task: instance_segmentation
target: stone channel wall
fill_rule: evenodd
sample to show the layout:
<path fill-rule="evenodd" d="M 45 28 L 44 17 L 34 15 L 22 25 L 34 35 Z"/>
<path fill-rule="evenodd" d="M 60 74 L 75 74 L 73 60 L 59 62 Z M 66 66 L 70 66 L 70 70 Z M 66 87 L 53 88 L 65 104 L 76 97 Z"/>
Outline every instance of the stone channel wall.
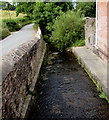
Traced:
<path fill-rule="evenodd" d="M 85 42 L 86 48 L 87 46 L 90 50 L 94 51 L 94 47 L 96 38 L 96 25 L 95 18 L 91 18 L 87 17 L 86 19 L 85 30 Z"/>
<path fill-rule="evenodd" d="M 30 40 L 25 43 L 21 45 L 13 51 L 8 54 L 9 55 L 3 56 L 2 70 L 3 68 L 2 79 L 2 117 L 6 119 L 17 118 L 25 118 L 28 113 L 29 108 L 32 98 L 32 92 L 34 92 L 34 91 L 38 76 L 44 56 L 46 49 L 46 45 L 42 38 L 41 33 L 39 27 L 36 36 L 34 40 Z"/>

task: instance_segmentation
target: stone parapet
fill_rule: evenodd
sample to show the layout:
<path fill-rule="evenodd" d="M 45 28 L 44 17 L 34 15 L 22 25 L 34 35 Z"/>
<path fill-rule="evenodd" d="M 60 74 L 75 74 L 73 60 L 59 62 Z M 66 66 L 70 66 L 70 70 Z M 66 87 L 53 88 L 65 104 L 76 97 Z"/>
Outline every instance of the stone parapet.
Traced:
<path fill-rule="evenodd" d="M 30 93 L 34 92 L 34 90 L 37 80 L 39 73 L 46 49 L 46 45 L 42 38 L 41 32 L 39 28 L 34 39 L 31 40 L 31 39 L 20 45 L 15 49 L 6 54 L 7 55 L 2 56 L 2 117 L 6 119 L 13 118 L 25 118 L 28 112 L 29 107 L 31 102 L 32 96 L 32 94 Z"/>

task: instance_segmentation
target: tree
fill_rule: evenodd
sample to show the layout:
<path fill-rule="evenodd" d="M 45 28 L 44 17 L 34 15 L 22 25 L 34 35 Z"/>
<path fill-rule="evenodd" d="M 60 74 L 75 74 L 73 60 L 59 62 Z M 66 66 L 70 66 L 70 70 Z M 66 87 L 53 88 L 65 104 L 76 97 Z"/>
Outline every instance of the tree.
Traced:
<path fill-rule="evenodd" d="M 44 35 L 44 38 L 49 39 L 49 38 L 51 35 L 52 27 L 54 23 L 54 21 L 57 19 L 55 18 L 61 14 L 59 13 L 65 12 L 70 9 L 70 10 L 73 9 L 73 5 L 69 2 L 64 3 L 64 2 L 59 3 L 61 2 L 36 2 L 36 5 L 34 10 L 33 13 L 34 18 L 37 24 L 39 24 L 40 27 L 43 35 Z"/>
<path fill-rule="evenodd" d="M 80 11 L 81 11 L 82 14 L 86 17 L 96 17 L 96 2 L 77 2 L 76 5 L 77 3 L 76 9 Z"/>
<path fill-rule="evenodd" d="M 33 17 L 37 24 L 39 24 L 40 27 L 42 31 L 43 35 L 46 34 L 50 34 L 52 29 L 52 24 L 53 26 L 54 20 L 55 20 L 58 15 L 59 17 L 60 11 L 62 12 L 66 12 L 68 10 L 73 8 L 73 6 L 71 2 L 19 2 L 17 3 L 16 12 L 18 16 L 20 14 L 18 13 L 23 13 L 29 15 L 27 16 Z"/>
<path fill-rule="evenodd" d="M 12 5 L 8 2 L 0 2 L 0 9 L 5 10 L 15 10 L 16 7 L 13 5 Z"/>
<path fill-rule="evenodd" d="M 16 9 L 16 13 L 18 17 L 19 13 L 21 13 L 28 14 L 26 15 L 32 17 L 35 4 L 35 2 L 19 2 L 18 4 L 17 2 Z"/>

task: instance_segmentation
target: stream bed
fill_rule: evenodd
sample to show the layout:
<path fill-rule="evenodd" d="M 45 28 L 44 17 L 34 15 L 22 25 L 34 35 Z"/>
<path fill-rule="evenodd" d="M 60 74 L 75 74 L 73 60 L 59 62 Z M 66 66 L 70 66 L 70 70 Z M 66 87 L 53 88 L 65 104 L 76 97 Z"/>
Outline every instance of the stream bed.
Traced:
<path fill-rule="evenodd" d="M 30 119 L 39 119 L 37 120 L 44 119 L 48 119 L 50 120 L 55 119 L 53 120 L 60 119 L 65 119 L 65 118 L 69 120 L 72 119 L 84 119 L 82 120 L 89 119 L 93 119 L 100 120 L 98 119 L 105 120 L 109 120 L 109 105 L 106 100 L 100 98 L 96 87 L 92 81 L 81 66 L 80 66 L 75 58 L 71 53 L 67 53 L 49 52 L 47 62 L 48 60 L 48 65 L 43 65 L 42 70 L 43 71 L 38 81 L 37 88 L 37 93 L 38 95 L 30 113 L 29 118 Z"/>

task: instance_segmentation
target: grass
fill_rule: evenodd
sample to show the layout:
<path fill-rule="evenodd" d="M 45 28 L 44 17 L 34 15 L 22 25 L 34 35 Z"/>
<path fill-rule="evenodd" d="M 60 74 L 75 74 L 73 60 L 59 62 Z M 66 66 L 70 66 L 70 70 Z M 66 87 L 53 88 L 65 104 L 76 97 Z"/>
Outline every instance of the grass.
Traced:
<path fill-rule="evenodd" d="M 78 40 L 74 43 L 73 43 L 72 47 L 84 46 L 85 44 L 85 40 Z"/>
<path fill-rule="evenodd" d="M 0 29 L 3 29 L 7 27 L 3 25 L 5 24 L 3 24 L 5 20 L 14 19 L 19 19 L 24 17 L 26 15 L 21 13 L 20 12 L 19 16 L 16 16 L 16 11 L 12 11 L 4 10 L 0 10 Z"/>
<path fill-rule="evenodd" d="M 17 31 L 21 29 L 23 26 L 28 24 L 32 22 L 32 20 L 27 16 L 25 15 L 27 14 L 24 14 L 20 13 L 19 16 L 16 16 L 16 11 L 1 10 L 0 11 L 0 40 L 4 39 L 6 37 L 11 34 L 11 32 Z"/>
<path fill-rule="evenodd" d="M 104 92 L 102 91 L 99 95 L 100 98 L 105 99 L 109 104 L 109 100 Z"/>
<path fill-rule="evenodd" d="M 20 13 L 19 16 L 16 16 L 16 11 L 1 10 L 0 11 L 0 40 L 1 40 L 5 38 L 9 35 L 12 33 L 10 32 L 14 32 L 19 30 L 24 26 L 31 23 L 32 23 L 36 22 L 31 19 L 33 18 L 31 18 L 25 14 Z M 39 26 L 35 24 L 34 27 L 34 28 L 37 32 L 38 27 Z"/>
<path fill-rule="evenodd" d="M 38 24 L 34 24 L 34 26 L 33 26 L 35 30 L 38 30 L 39 25 Z"/>
<path fill-rule="evenodd" d="M 5 19 L 12 19 L 21 18 L 25 16 L 25 14 L 20 13 L 19 16 L 16 16 L 16 11 L 10 11 L 4 10 L 0 10 L 0 19 L 4 20 Z"/>
<path fill-rule="evenodd" d="M 101 99 L 105 99 L 109 104 L 109 100 L 103 90 L 101 86 L 92 76 L 86 69 L 82 66 L 83 67 L 85 71 L 93 82 L 96 86 L 97 88 L 98 93 L 99 91 L 99 96 Z M 83 65 L 80 63 L 79 63 L 79 64 Z"/>
<path fill-rule="evenodd" d="M 6 28 L 2 29 L 0 29 L 0 40 L 4 39 L 6 37 L 11 34 L 9 30 Z"/>
<path fill-rule="evenodd" d="M 77 40 L 76 42 L 71 45 L 71 47 L 66 48 L 66 51 L 68 51 L 73 47 L 77 47 L 86 45 L 85 44 L 85 40 Z"/>

